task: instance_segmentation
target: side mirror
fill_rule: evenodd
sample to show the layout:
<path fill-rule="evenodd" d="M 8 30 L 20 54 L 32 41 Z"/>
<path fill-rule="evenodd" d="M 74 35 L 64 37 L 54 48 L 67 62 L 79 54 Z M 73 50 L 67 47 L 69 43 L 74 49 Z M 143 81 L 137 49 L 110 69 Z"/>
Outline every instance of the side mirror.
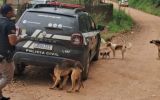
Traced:
<path fill-rule="evenodd" d="M 98 25 L 97 28 L 98 30 L 103 31 L 105 28 L 106 27 L 102 25 Z"/>

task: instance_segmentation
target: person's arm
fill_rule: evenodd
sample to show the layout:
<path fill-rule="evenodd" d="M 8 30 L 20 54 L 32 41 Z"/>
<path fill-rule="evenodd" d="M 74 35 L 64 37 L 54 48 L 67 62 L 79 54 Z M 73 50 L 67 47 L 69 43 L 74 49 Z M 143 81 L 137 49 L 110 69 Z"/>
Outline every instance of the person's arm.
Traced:
<path fill-rule="evenodd" d="M 10 45 L 15 46 L 13 45 L 17 45 L 16 44 L 19 39 L 16 35 L 17 34 L 9 34 L 8 37 Z"/>
<path fill-rule="evenodd" d="M 16 44 L 19 39 L 16 35 L 16 29 L 14 24 L 12 23 L 10 23 L 7 27 L 7 32 L 8 38 L 10 45 L 15 46 L 13 45 L 17 45 Z"/>

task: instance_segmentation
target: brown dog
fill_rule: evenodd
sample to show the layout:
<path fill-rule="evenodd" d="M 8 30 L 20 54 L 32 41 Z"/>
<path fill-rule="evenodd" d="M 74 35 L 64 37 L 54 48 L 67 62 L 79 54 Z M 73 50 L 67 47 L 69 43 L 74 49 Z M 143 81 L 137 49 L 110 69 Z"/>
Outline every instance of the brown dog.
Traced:
<path fill-rule="evenodd" d="M 123 45 L 119 44 L 115 44 L 111 42 L 107 42 L 107 45 L 106 46 L 111 48 L 111 49 L 113 53 L 114 58 L 115 56 L 115 54 L 116 50 L 120 50 L 122 53 L 122 59 L 124 59 L 124 54 L 126 51 L 126 49 L 130 49 L 132 45 L 130 42 L 128 48 L 125 44 Z"/>
<path fill-rule="evenodd" d="M 160 59 L 160 40 L 154 40 L 150 41 L 150 43 L 155 44 L 158 48 L 158 56 Z"/>
<path fill-rule="evenodd" d="M 54 69 L 54 75 L 52 77 L 54 81 L 55 79 L 55 81 L 54 85 L 49 89 L 54 89 L 58 86 L 56 85 L 60 85 L 59 88 L 62 89 L 63 89 L 63 88 L 65 85 L 68 79 L 70 74 L 71 74 L 71 77 L 72 85 L 71 89 L 66 92 L 70 92 L 75 91 L 77 92 L 80 90 L 81 86 L 83 86 L 81 78 L 81 75 L 83 68 L 80 62 L 78 61 L 68 60 L 64 60 L 61 64 L 57 64 Z M 62 76 L 64 79 L 62 83 L 63 84 L 60 84 L 61 78 Z M 76 90 L 76 84 L 78 81 L 78 87 Z"/>

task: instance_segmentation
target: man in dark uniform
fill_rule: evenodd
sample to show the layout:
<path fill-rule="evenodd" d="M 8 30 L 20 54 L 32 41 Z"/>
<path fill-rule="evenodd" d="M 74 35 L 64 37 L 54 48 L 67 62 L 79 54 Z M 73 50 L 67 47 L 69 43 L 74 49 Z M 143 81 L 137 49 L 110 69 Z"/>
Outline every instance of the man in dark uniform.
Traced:
<path fill-rule="evenodd" d="M 12 63 L 12 57 L 14 53 L 14 47 L 18 39 L 16 36 L 16 29 L 14 23 L 10 19 L 15 16 L 14 13 L 13 9 L 10 5 L 6 4 L 2 6 L 0 12 L 1 12 L 0 17 L 0 100 L 8 100 L 11 98 L 4 97 L 2 94 L 2 89 L 9 83 L 10 83 L 14 75 L 14 67 Z"/>

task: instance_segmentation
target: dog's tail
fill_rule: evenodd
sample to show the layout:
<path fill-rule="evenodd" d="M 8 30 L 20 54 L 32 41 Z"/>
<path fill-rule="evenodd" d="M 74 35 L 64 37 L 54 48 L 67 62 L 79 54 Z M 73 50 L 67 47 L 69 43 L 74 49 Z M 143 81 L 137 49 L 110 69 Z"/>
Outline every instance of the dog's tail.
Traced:
<path fill-rule="evenodd" d="M 131 49 L 132 47 L 132 43 L 129 42 L 126 46 L 127 49 Z"/>

